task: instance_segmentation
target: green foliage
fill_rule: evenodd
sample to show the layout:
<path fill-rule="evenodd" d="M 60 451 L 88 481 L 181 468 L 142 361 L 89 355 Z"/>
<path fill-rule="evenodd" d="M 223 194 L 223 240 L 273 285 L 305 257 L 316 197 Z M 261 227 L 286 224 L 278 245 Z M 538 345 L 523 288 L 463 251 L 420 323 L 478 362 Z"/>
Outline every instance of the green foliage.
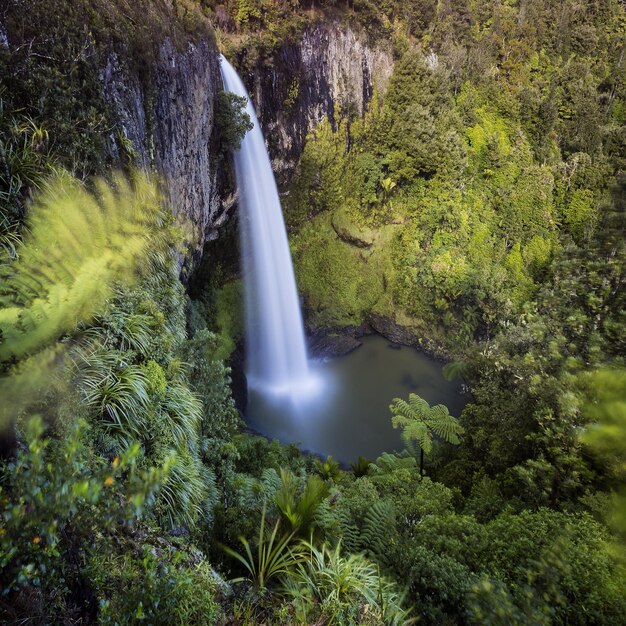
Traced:
<path fill-rule="evenodd" d="M 327 456 L 325 462 L 317 458 L 315 462 L 315 468 L 318 473 L 324 480 L 337 482 L 341 474 L 340 464 L 331 457 L 333 456 Z"/>
<path fill-rule="evenodd" d="M 226 154 L 233 150 L 238 149 L 245 134 L 253 128 L 250 117 L 245 110 L 246 102 L 245 98 L 229 92 L 220 92 L 217 98 L 215 112 L 215 124 L 218 138 L 217 140 L 222 154 Z"/>
<path fill-rule="evenodd" d="M 206 439 L 204 445 L 209 446 L 218 445 L 218 440 L 228 441 L 239 425 L 239 417 L 230 392 L 230 371 L 219 358 L 220 352 L 218 337 L 207 330 L 200 330 L 185 345 L 185 359 L 190 365 L 189 379 L 191 387 L 202 401 L 202 434 Z"/>
<path fill-rule="evenodd" d="M 206 560 L 193 549 L 177 550 L 158 528 L 153 542 L 135 522 L 139 508 L 167 529 L 183 525 L 205 548 L 241 535 L 258 538 L 229 553 L 260 589 L 227 601 L 230 621 L 241 623 L 407 624 L 400 594 L 377 568 L 407 585 L 421 623 L 615 624 L 624 614 L 622 416 L 621 370 L 593 371 L 623 364 L 626 343 L 624 307 L 624 187 L 620 184 L 609 198 L 607 187 L 626 162 L 624 135 L 624 9 L 619 3 L 563 5 L 541 1 L 521 4 L 356 2 L 318 4 L 256 0 L 159 3 L 88 0 L 78 14 L 71 2 L 25 1 L 2 16 L 11 47 L 0 49 L 0 273 L 8 290 L 0 311 L 2 378 L 0 391 L 7 416 L 44 410 L 54 429 L 48 440 L 27 432 L 27 446 L 2 470 L 2 579 L 9 618 L 114 623 L 216 623 L 216 581 Z M 420 477 L 414 453 L 385 454 L 371 464 L 358 460 L 352 473 L 302 454 L 294 447 L 239 433 L 225 364 L 241 334 L 239 283 L 228 283 L 185 328 L 186 301 L 173 252 L 177 237 L 157 211 L 145 229 L 124 226 L 128 211 L 106 216 L 113 194 L 96 186 L 96 197 L 72 183 L 80 203 L 69 209 L 59 201 L 59 219 L 32 235 L 18 231 L 24 204 L 58 162 L 83 176 L 104 166 L 104 142 L 110 140 L 132 162 L 132 146 L 104 104 L 98 73 L 111 52 L 141 72 L 147 103 L 151 101 L 154 54 L 166 33 L 180 50 L 209 31 L 202 12 L 221 28 L 220 41 L 247 71 L 271 67 L 275 95 L 287 120 L 296 119 L 309 96 L 305 75 L 284 77 L 276 51 L 322 14 L 367 30 L 369 46 L 383 40 L 394 49 L 395 67 L 386 92 L 374 94 L 361 120 L 348 98 L 335 104 L 333 116 L 312 129 L 285 201 L 298 278 L 312 325 L 332 327 L 391 320 L 421 343 L 464 363 L 447 369 L 462 374 L 473 396 L 460 419 L 465 436 L 457 448 L 431 445 L 434 438 L 458 440 L 462 427 L 441 407 L 430 407 L 416 396 L 391 405 L 408 441 L 433 452 L 432 475 L 447 484 Z M 222 93 L 216 104 L 216 130 L 221 152 L 236 149 L 249 126 L 240 101 Z M 312 529 L 334 546 L 294 545 L 294 533 Z M 91 429 L 77 438 L 72 426 L 77 415 L 87 418 Z M 104 262 L 93 284 L 81 271 Z M 87 590 L 84 612 L 69 606 Z M 46 610 L 18 610 L 43 598 Z M 583 509 L 606 521 L 610 532 Z M 280 580 L 291 603 L 276 590 Z"/>
<path fill-rule="evenodd" d="M 4 100 L 0 96 L 0 200 L 2 201 L 0 211 L 0 233 L 7 237 L 22 219 L 24 198 L 33 190 L 38 188 L 43 178 L 53 167 L 53 162 L 47 153 L 49 149 L 49 134 L 45 127 L 37 125 L 32 118 L 7 111 Z"/>
<path fill-rule="evenodd" d="M 298 495 L 296 479 L 293 473 L 281 468 L 280 475 L 280 485 L 274 496 L 274 501 L 280 512 L 283 519 L 289 526 L 292 533 L 307 534 L 312 531 L 316 514 L 322 502 L 328 496 L 328 488 L 319 476 L 308 476 L 302 493 Z"/>
<path fill-rule="evenodd" d="M 203 559 L 198 562 L 189 562 L 189 557 L 182 552 L 171 548 L 157 552 L 156 548 L 149 544 L 143 544 L 139 557 L 135 559 L 124 556 L 116 560 L 110 559 L 98 565 L 112 567 L 103 586 L 112 597 L 101 602 L 99 620 L 100 624 L 135 624 L 143 621 L 164 626 L 168 624 L 204 626 L 214 625 L 220 616 L 220 609 L 216 600 L 217 590 L 216 579 L 207 561 Z"/>
<path fill-rule="evenodd" d="M 32 418 L 26 422 L 26 448 L 18 452 L 17 458 L 2 467 L 3 481 L 0 491 L 2 530 L 0 535 L 2 582 L 7 593 L 26 588 L 40 588 L 48 594 L 65 594 L 80 572 L 66 553 L 72 548 L 82 554 L 90 550 L 94 535 L 100 535 L 99 550 L 105 550 L 104 532 L 108 537 L 133 521 L 152 503 L 156 491 L 167 475 L 168 463 L 161 469 L 139 470 L 137 466 L 139 446 L 134 444 L 123 454 L 109 462 L 92 457 L 85 443 L 86 424 L 78 421 L 68 433 L 64 442 L 57 442 L 45 436 L 41 418 Z"/>
<path fill-rule="evenodd" d="M 495 623 L 505 623 L 508 618 L 514 623 L 608 623 L 623 610 L 623 574 L 607 548 L 605 530 L 587 515 L 569 515 L 544 509 L 536 512 L 527 511 L 519 515 L 505 514 L 483 526 L 472 517 L 450 514 L 442 516 L 427 516 L 398 542 L 392 557 L 397 575 L 407 581 L 411 593 L 418 599 L 416 608 L 428 623 L 440 623 L 445 620 L 462 621 L 467 616 L 472 623 L 491 620 Z"/>
<path fill-rule="evenodd" d="M 144 175 L 137 175 L 131 184 L 121 175 L 115 176 L 113 186 L 97 180 L 95 195 L 89 192 L 67 174 L 45 184 L 45 189 L 31 209 L 28 234 L 15 262 L 0 268 L 2 279 L 0 296 L 0 360 L 24 359 L 14 376 L 2 382 L 3 396 L 8 400 L 4 407 L 5 419 L 36 397 L 38 381 L 49 374 L 52 359 L 58 356 L 52 344 L 64 334 L 74 330 L 77 320 L 89 321 L 112 293 L 114 281 L 132 281 L 140 259 L 147 251 L 149 245 L 158 242 L 157 229 L 163 225 L 159 196 L 154 185 Z"/>
<path fill-rule="evenodd" d="M 317 619 L 323 619 L 329 623 L 346 624 L 410 624 L 415 621 L 409 617 L 409 612 L 402 607 L 404 597 L 397 590 L 394 584 L 383 578 L 375 565 L 362 556 L 355 554 L 346 556 L 342 555 L 340 545 L 333 549 L 323 546 L 319 548 L 310 543 L 304 543 L 305 551 L 303 557 L 284 579 L 284 593 L 294 601 L 299 622 L 310 623 Z"/>
<path fill-rule="evenodd" d="M 613 494 L 612 505 L 607 521 L 618 539 L 614 547 L 617 555 L 626 563 L 626 496 L 623 485 L 626 471 L 626 399 L 624 395 L 626 376 L 624 370 L 615 370 L 605 369 L 595 373 L 590 382 L 591 400 L 585 407 L 585 412 L 594 420 L 582 436 L 583 440 L 609 464 L 618 488 Z"/>
<path fill-rule="evenodd" d="M 457 419 L 450 415 L 445 405 L 436 405 L 432 407 L 424 400 L 415 394 L 410 394 L 408 402 L 396 397 L 389 409 L 393 412 L 392 423 L 394 428 L 403 427 L 403 438 L 408 444 L 414 440 L 426 454 L 431 453 L 433 434 L 449 443 L 460 444 L 459 437 L 464 431 Z"/>
<path fill-rule="evenodd" d="M 266 525 L 266 512 L 264 507 L 262 512 L 255 554 L 252 549 L 248 540 L 243 537 L 239 537 L 244 549 L 244 554 L 240 553 L 227 546 L 223 546 L 224 551 L 243 565 L 248 572 L 251 583 L 263 590 L 271 579 L 288 572 L 291 567 L 296 564 L 301 557 L 299 553 L 290 548 L 295 533 L 278 534 L 280 521 L 276 522 L 272 530 L 268 531 Z M 242 577 L 233 579 L 233 582 L 239 582 L 246 579 Z"/>
<path fill-rule="evenodd" d="M 353 463 L 351 465 L 352 470 L 355 477 L 365 476 L 368 472 L 371 462 L 363 456 L 359 456 L 357 460 Z"/>

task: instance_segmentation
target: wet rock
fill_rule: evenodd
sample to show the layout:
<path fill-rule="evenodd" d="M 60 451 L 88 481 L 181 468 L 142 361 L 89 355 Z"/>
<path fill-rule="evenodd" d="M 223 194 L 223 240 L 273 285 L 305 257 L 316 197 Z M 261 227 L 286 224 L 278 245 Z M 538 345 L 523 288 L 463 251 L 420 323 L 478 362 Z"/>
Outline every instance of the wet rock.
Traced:
<path fill-rule="evenodd" d="M 205 242 L 217 237 L 217 230 L 225 221 L 233 203 L 222 203 L 219 195 L 217 165 L 211 146 L 214 122 L 214 105 L 221 81 L 217 51 L 213 43 L 203 39 L 188 44 L 185 50 L 178 50 L 167 38 L 161 45 L 152 68 L 133 69 L 115 51 L 110 53 L 100 74 L 104 95 L 118 119 L 118 129 L 108 137 L 109 151 L 114 162 L 121 164 L 129 160 L 144 169 L 155 168 L 162 179 L 166 199 L 174 214 L 184 216 L 191 225 L 190 244 L 197 261 Z M 146 85 L 146 75 L 155 77 Z"/>
<path fill-rule="evenodd" d="M 310 355 L 316 358 L 333 358 L 347 355 L 362 345 L 362 342 L 357 339 L 350 331 L 345 332 L 341 332 L 322 330 L 318 330 L 310 336 L 308 342 Z"/>
<path fill-rule="evenodd" d="M 280 186 L 284 186 L 292 177 L 304 146 L 307 134 L 326 116 L 336 123 L 339 116 L 358 117 L 363 115 L 375 91 L 382 94 L 385 90 L 394 67 L 393 54 L 390 45 L 370 43 L 365 32 L 342 23 L 327 20 L 307 28 L 299 37 L 280 46 L 271 59 L 260 59 L 250 72 L 242 76 L 252 95 L 259 120 L 264 131 L 274 171 Z M 244 52 L 236 64 L 240 67 L 247 65 Z"/>
<path fill-rule="evenodd" d="M 8 35 L 4 24 L 0 15 L 0 49 L 9 50 L 9 44 Z"/>

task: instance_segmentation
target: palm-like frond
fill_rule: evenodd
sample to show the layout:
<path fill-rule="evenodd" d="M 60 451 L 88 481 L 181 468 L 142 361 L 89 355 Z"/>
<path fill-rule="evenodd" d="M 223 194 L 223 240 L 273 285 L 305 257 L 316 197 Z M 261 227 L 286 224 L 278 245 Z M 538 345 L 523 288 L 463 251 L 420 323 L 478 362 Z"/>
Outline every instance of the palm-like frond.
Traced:
<path fill-rule="evenodd" d="M 105 431 L 116 435 L 125 446 L 134 439 L 139 441 L 144 437 L 147 426 L 146 418 L 150 403 L 150 398 L 148 390 L 149 381 L 143 368 L 125 362 L 123 353 L 114 351 L 108 352 L 99 352 L 95 351 L 90 354 L 81 354 L 79 364 L 80 387 L 85 405 L 95 410 L 96 418 L 104 427 Z"/>
<path fill-rule="evenodd" d="M 460 442 L 459 435 L 463 434 L 463 429 L 456 418 L 450 415 L 446 406 L 439 404 L 431 407 L 426 401 L 416 394 L 410 394 L 408 402 L 400 398 L 395 398 L 390 406 L 390 410 L 393 414 L 392 421 L 394 428 L 402 427 L 403 431 L 403 438 L 407 443 L 416 441 L 426 455 L 431 451 L 433 434 L 450 443 L 456 444 Z"/>
<path fill-rule="evenodd" d="M 439 437 L 448 443 L 459 444 L 460 440 L 459 436 L 465 431 L 456 418 L 450 415 L 448 409 L 443 405 L 436 405 L 431 408 L 427 421 L 428 427 Z"/>
<path fill-rule="evenodd" d="M 266 526 L 266 510 L 264 505 L 262 513 L 255 555 L 246 537 L 239 537 L 244 549 L 243 554 L 227 546 L 222 546 L 223 550 L 242 564 L 248 572 L 251 581 L 260 588 L 265 588 L 270 580 L 282 574 L 286 573 L 302 559 L 300 551 L 288 549 L 294 536 L 293 532 L 279 536 L 280 521 L 277 521 L 272 530 L 268 533 Z M 244 576 L 232 580 L 238 582 L 245 580 Z"/>
<path fill-rule="evenodd" d="M 329 455 L 324 462 L 319 459 L 316 459 L 315 464 L 316 472 L 325 480 L 337 481 L 341 474 L 340 464 Z"/>
<path fill-rule="evenodd" d="M 284 518 L 290 526 L 293 532 L 304 531 L 309 531 L 313 524 L 317 510 L 328 493 L 328 486 L 317 476 L 308 476 L 302 494 L 298 496 L 298 483 L 293 473 L 281 468 L 280 475 L 280 486 L 274 497 L 274 501 Z"/>
<path fill-rule="evenodd" d="M 182 525 L 193 528 L 198 521 L 209 514 L 207 505 L 210 492 L 214 486 L 214 477 L 206 467 L 198 459 L 185 450 L 180 450 L 170 454 L 167 458 L 168 471 L 166 477 L 157 497 L 157 513 L 161 520 L 171 527 Z"/>
<path fill-rule="evenodd" d="M 182 448 L 187 446 L 198 438 L 203 409 L 201 400 L 187 386 L 175 381 L 167 384 L 165 395 L 161 407 L 168 417 L 167 424 L 173 438 L 174 443 L 177 448 Z"/>
<path fill-rule="evenodd" d="M 114 306 L 106 315 L 97 316 L 92 326 L 84 334 L 104 343 L 108 347 L 124 351 L 132 350 L 145 357 L 149 357 L 154 331 L 154 319 L 149 315 L 132 312 L 127 312 Z"/>
<path fill-rule="evenodd" d="M 0 329 L 3 339 L 0 345 L 0 360 L 19 358 L 32 353 L 74 328 L 78 320 L 89 320 L 111 293 L 114 280 L 132 280 L 141 257 L 146 253 L 150 241 L 161 221 L 160 199 L 155 187 L 145 176 L 137 176 L 131 185 L 122 175 L 115 176 L 113 187 L 100 180 L 95 183 L 95 193 L 91 193 L 68 175 L 63 175 L 45 184 L 41 194 L 30 210 L 29 231 L 14 263 L 0 266 Z"/>

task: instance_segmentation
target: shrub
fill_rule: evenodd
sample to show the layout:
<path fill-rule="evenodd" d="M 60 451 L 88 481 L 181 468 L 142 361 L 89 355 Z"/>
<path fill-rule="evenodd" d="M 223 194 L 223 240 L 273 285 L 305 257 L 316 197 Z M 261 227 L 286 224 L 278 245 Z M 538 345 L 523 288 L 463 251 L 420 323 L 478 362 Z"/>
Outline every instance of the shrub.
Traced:
<path fill-rule="evenodd" d="M 106 551 L 106 543 L 112 535 L 133 522 L 152 502 L 168 468 L 141 471 L 137 470 L 138 445 L 133 445 L 123 454 L 108 463 L 91 455 L 84 442 L 88 429 L 84 422 L 76 423 L 61 443 L 44 437 L 44 427 L 41 418 L 32 418 L 26 423 L 25 438 L 27 448 L 19 451 L 16 460 L 8 463 L 2 469 L 3 483 L 0 487 L 0 566 L 2 586 L 9 595 L 28 588 L 41 589 L 47 597 L 64 596 L 81 574 L 79 557 L 92 550 Z"/>
<path fill-rule="evenodd" d="M 121 565 L 105 562 L 101 565 L 112 567 L 105 585 L 107 598 L 101 599 L 99 623 L 105 625 L 123 625 L 144 622 L 156 625 L 199 626 L 213 626 L 217 621 L 221 608 L 216 600 L 217 586 L 215 577 L 208 562 L 202 558 L 196 562 L 190 561 L 188 555 L 170 546 L 158 550 L 148 543 L 142 546 L 139 557 L 122 557 Z"/>
<path fill-rule="evenodd" d="M 329 623 L 348 624 L 372 624 L 407 625 L 414 622 L 409 617 L 409 611 L 403 608 L 403 595 L 396 589 L 395 585 L 381 576 L 377 567 L 363 556 L 358 554 L 342 556 L 340 544 L 332 550 L 325 546 L 318 548 L 307 542 L 303 542 L 304 555 L 284 577 L 284 592 L 294 603 L 299 621 L 309 623 L 322 619 Z"/>

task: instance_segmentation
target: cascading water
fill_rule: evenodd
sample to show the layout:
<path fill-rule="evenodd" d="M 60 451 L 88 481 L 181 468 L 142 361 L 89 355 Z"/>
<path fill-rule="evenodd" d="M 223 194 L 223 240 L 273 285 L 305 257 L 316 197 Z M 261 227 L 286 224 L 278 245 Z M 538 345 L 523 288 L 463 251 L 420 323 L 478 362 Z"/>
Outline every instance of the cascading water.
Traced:
<path fill-rule="evenodd" d="M 304 334 L 291 259 L 278 193 L 260 127 L 245 88 L 232 66 L 221 56 L 221 70 L 225 89 L 247 99 L 246 110 L 254 126 L 233 156 L 240 197 L 240 223 L 246 302 L 248 356 L 247 369 L 249 392 L 245 419 L 252 429 L 287 443 L 298 442 L 310 451 L 325 455 L 330 454 L 347 463 L 361 453 L 373 458 L 384 451 L 400 450 L 403 442 L 387 416 L 389 399 L 417 392 L 431 404 L 444 403 L 452 409 L 457 405 L 438 364 L 407 348 L 402 351 L 390 348 L 383 338 L 369 338 L 369 343 L 345 358 L 327 362 L 307 359 Z"/>
<path fill-rule="evenodd" d="M 220 56 L 222 77 L 225 90 L 247 99 L 246 110 L 254 126 L 243 138 L 240 148 L 233 154 L 236 178 L 239 191 L 240 221 L 246 302 L 247 360 L 248 386 L 264 393 L 288 394 L 312 387 L 312 380 L 309 371 L 303 326 L 288 241 L 277 188 L 261 130 L 255 112 L 244 85 L 234 69 L 224 57 Z"/>

